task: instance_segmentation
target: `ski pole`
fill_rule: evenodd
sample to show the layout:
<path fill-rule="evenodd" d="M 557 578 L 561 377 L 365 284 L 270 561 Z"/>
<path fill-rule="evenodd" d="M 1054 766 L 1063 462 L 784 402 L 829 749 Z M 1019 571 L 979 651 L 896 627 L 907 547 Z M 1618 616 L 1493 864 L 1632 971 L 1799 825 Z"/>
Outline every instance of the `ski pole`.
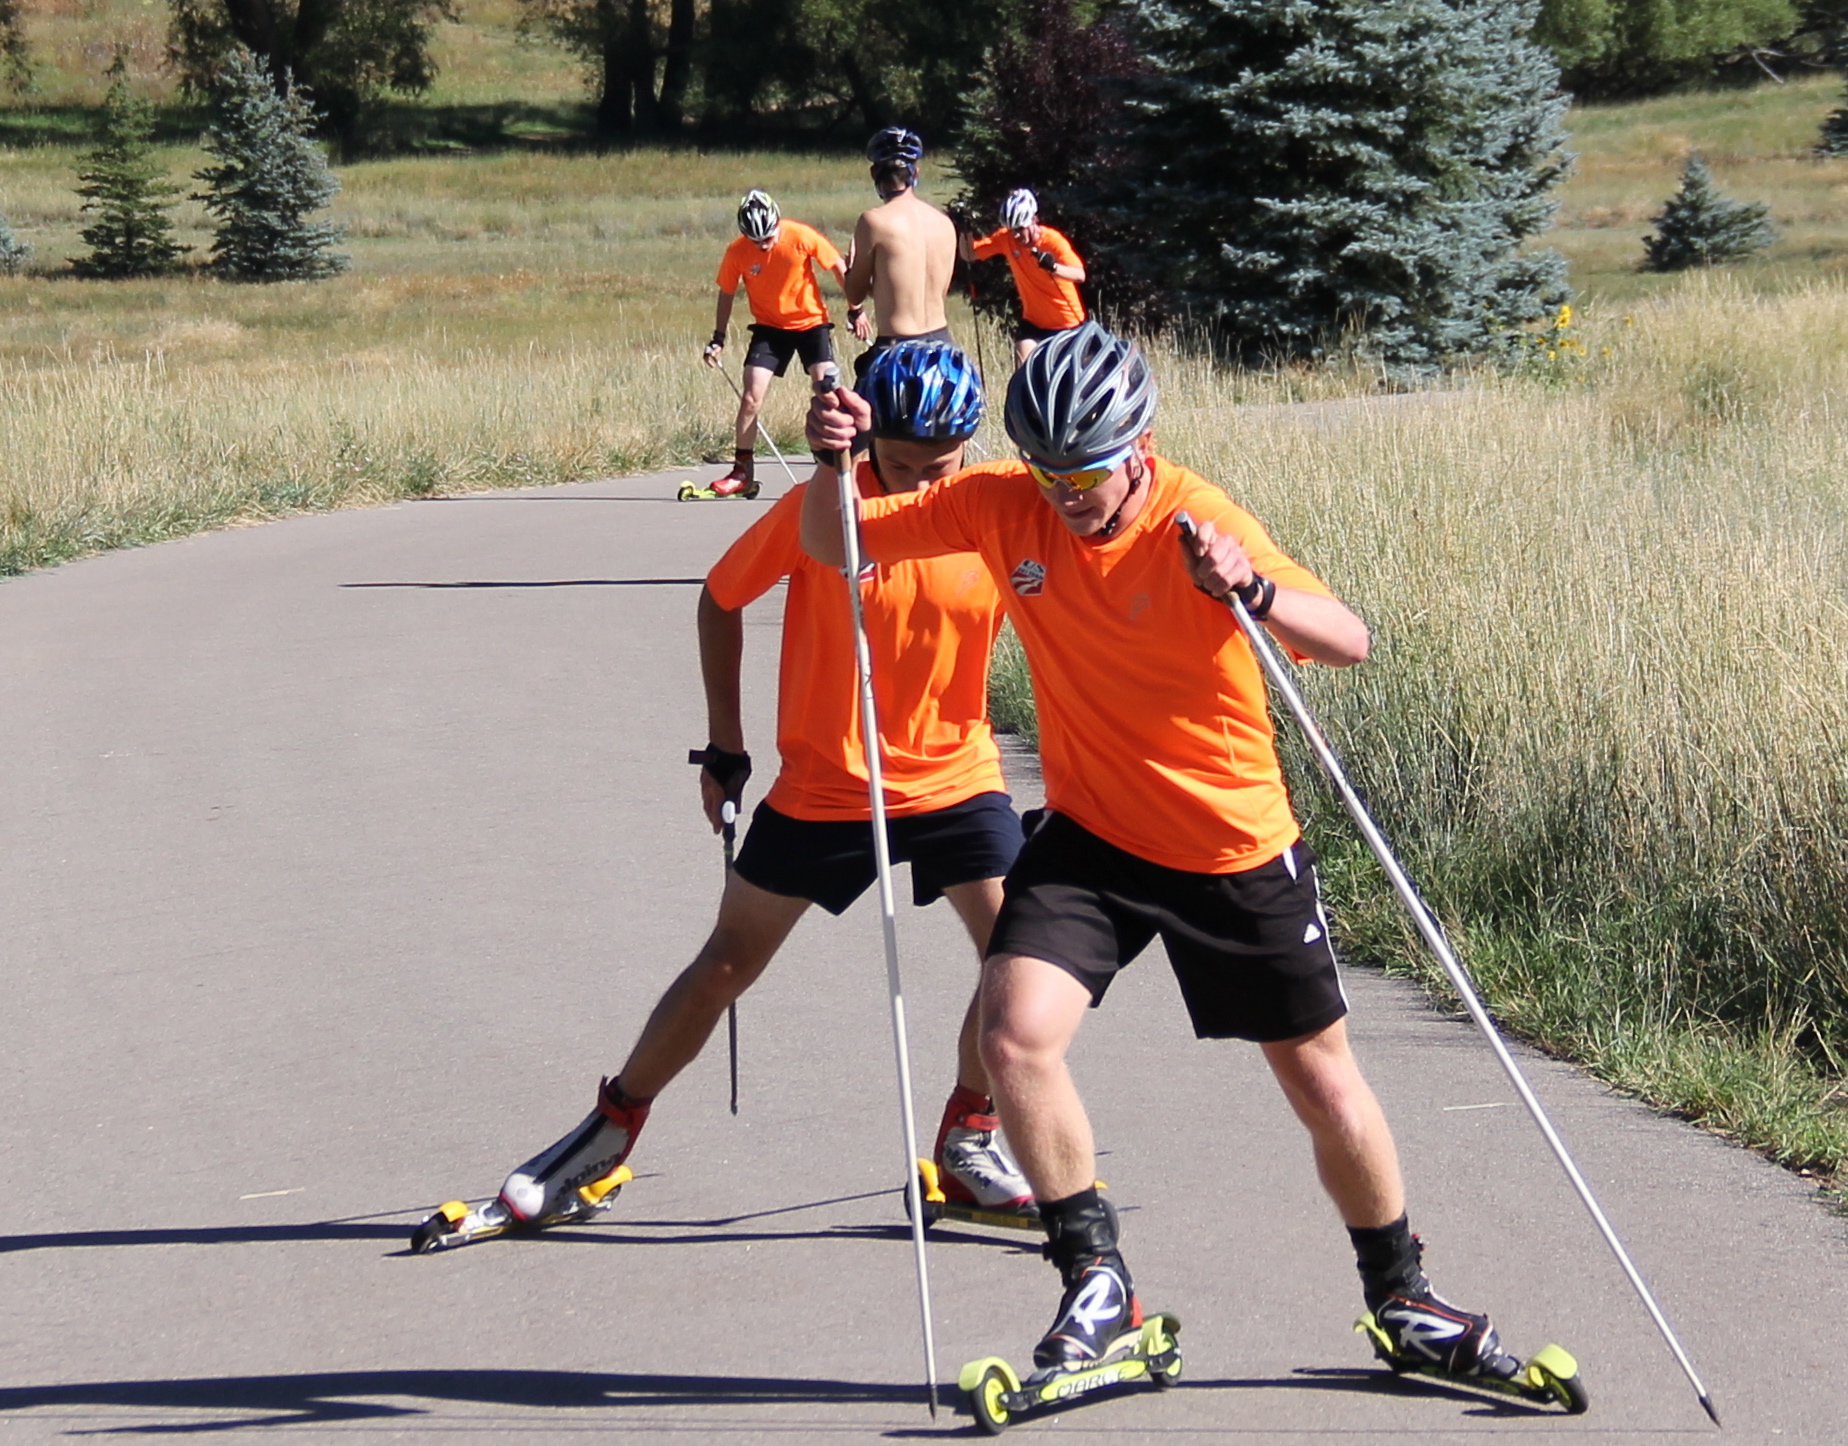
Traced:
<path fill-rule="evenodd" d="M 737 1004 L 735 1000 L 728 1006 L 729 1069 L 730 1081 L 730 1112 L 735 1118 L 739 1111 L 739 1061 Z M 732 799 L 725 799 L 721 807 L 722 835 L 726 879 L 728 883 L 734 864 L 735 840 L 735 826 L 738 812 L 737 805 Z"/>
<path fill-rule="evenodd" d="M 767 429 L 763 424 L 760 415 L 754 422 L 757 431 L 787 475 L 793 485 L 799 480 L 777 447 Z M 742 407 L 744 400 L 743 392 L 721 363 L 716 369 L 724 377 Z"/>
<path fill-rule="evenodd" d="M 1359 796 L 1293 682 L 1273 642 L 1235 593 L 1224 598 L 1272 685 L 1282 697 L 1363 836 L 1466 1009 L 1484 1035 L 1496 1057 L 1699 1398 L 1702 1407 L 1717 1426 L 1721 1423 L 1708 1391 L 1492 1021 L 1468 973 L 1450 947 L 1438 923 L 1416 891 Z M 1195 535 L 1194 523 L 1186 511 L 1176 513 L 1176 523 L 1190 540 Z"/>
<path fill-rule="evenodd" d="M 837 470 L 845 565 L 844 573 L 853 620 L 860 703 L 862 745 L 868 779 L 868 791 L 900 1098 L 908 1198 L 923 1336 L 929 1408 L 934 1421 L 938 1410 L 934 1335 L 924 1243 L 924 1211 L 919 1185 L 918 1154 L 904 1004 L 898 957 L 894 894 L 883 786 L 883 772 L 869 650 L 861 592 L 857 489 L 853 485 L 848 456 L 839 452 L 817 453 L 819 461 Z M 814 387 L 818 394 L 831 393 L 841 386 L 839 370 L 831 365 Z"/>

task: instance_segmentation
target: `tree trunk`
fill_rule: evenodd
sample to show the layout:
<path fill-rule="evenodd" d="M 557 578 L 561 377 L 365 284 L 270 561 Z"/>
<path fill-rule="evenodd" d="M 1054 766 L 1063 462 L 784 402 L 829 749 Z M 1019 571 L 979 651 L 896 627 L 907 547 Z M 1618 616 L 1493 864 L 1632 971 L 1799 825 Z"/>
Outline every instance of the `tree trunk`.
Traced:
<path fill-rule="evenodd" d="M 595 121 L 597 133 L 603 137 L 628 136 L 633 129 L 629 68 L 623 37 L 616 28 L 606 32 L 602 57 L 602 80 Z"/>
<path fill-rule="evenodd" d="M 847 81 L 856 107 L 860 110 L 865 125 L 869 132 L 875 132 L 888 125 L 887 113 L 849 47 L 842 47 L 838 52 L 838 60 L 843 75 Z"/>
<path fill-rule="evenodd" d="M 630 0 L 627 42 L 635 127 L 639 132 L 652 133 L 658 130 L 660 118 L 655 88 L 655 48 L 648 0 Z"/>
<path fill-rule="evenodd" d="M 659 105 L 659 121 L 663 131 L 670 134 L 679 132 L 684 119 L 685 97 L 691 76 L 693 43 L 696 13 L 694 0 L 672 0 Z"/>

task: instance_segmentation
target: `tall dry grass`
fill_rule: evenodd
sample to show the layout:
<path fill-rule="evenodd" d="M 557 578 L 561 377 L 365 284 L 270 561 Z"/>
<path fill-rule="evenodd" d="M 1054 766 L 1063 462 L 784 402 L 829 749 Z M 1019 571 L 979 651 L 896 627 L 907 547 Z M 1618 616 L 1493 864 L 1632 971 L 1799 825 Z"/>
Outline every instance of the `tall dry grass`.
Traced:
<path fill-rule="evenodd" d="M 1454 930 L 1498 1013 L 1514 1027 L 1632 1088 L 1792 1162 L 1837 1171 L 1848 1165 L 1848 848 L 1848 407 L 1848 286 L 1830 283 L 1768 297 L 1704 276 L 1631 310 L 1577 317 L 1532 378 L 1479 377 L 1448 394 L 1304 408 L 1225 408 L 1221 383 L 1196 361 L 1162 356 L 1161 449 L 1221 482 L 1371 621 L 1375 655 L 1353 671 L 1305 670 L 1311 700 L 1415 878 Z M 1286 719 L 1282 724 L 1299 809 L 1325 858 L 1351 949 L 1377 959 L 1422 968 L 1422 951 Z"/>

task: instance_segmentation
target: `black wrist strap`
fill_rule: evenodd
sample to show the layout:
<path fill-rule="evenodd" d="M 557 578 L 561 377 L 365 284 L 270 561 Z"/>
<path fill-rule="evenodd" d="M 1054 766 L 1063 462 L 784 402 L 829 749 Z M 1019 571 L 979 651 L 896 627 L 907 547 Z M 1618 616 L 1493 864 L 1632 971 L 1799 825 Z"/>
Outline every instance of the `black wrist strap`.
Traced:
<path fill-rule="evenodd" d="M 1274 602 L 1276 586 L 1271 580 L 1254 572 L 1250 583 L 1234 590 L 1254 620 L 1260 621 L 1268 617 Z"/>
<path fill-rule="evenodd" d="M 753 772 L 749 752 L 730 752 L 710 743 L 703 749 L 689 750 L 688 759 L 689 764 L 700 766 L 718 783 L 727 798 L 736 801 L 741 797 L 744 786 Z"/>
<path fill-rule="evenodd" d="M 721 329 L 715 329 L 710 345 L 717 347 L 721 347 L 725 345 L 726 341 L 726 331 Z"/>

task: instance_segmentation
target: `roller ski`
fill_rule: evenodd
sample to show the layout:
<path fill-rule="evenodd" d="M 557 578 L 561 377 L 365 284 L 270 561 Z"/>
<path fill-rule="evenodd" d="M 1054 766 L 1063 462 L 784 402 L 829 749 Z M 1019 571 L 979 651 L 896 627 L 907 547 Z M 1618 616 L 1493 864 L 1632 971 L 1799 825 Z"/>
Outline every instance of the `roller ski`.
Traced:
<path fill-rule="evenodd" d="M 1421 1268 L 1423 1245 L 1401 1222 L 1380 1231 L 1359 1232 L 1379 1239 L 1355 1243 L 1362 1251 L 1362 1275 L 1368 1307 L 1354 1328 L 1368 1339 L 1376 1354 L 1394 1373 L 1423 1375 L 1449 1383 L 1560 1407 L 1572 1415 L 1586 1412 L 1590 1401 L 1573 1356 L 1551 1343 L 1525 1362 L 1503 1350 L 1490 1318 L 1458 1308 L 1436 1294 Z M 1384 1265 L 1384 1272 L 1369 1272 L 1369 1264 Z"/>
<path fill-rule="evenodd" d="M 1023 1381 L 1007 1361 L 993 1356 L 964 1365 L 957 1380 L 982 1431 L 992 1435 L 1004 1431 L 1019 1416 L 1061 1405 L 1099 1390 L 1145 1381 L 1162 1390 L 1179 1380 L 1183 1367 L 1178 1341 L 1179 1319 L 1169 1314 L 1154 1314 L 1135 1327 L 1117 1334 L 1109 1343 L 1105 1357 L 1093 1363 L 1057 1365 L 1037 1369 Z"/>
<path fill-rule="evenodd" d="M 677 500 L 755 500 L 760 494 L 760 484 L 755 480 L 753 465 L 741 459 L 735 463 L 731 471 L 705 488 L 690 482 L 681 484 L 677 494 Z"/>
<path fill-rule="evenodd" d="M 415 1230 L 410 1243 L 414 1253 L 427 1253 L 518 1231 L 533 1231 L 557 1225 L 584 1222 L 608 1208 L 623 1185 L 634 1177 L 624 1163 L 648 1114 L 649 1105 L 628 1100 L 611 1080 L 600 1084 L 596 1107 L 576 1129 L 515 1170 L 505 1181 L 497 1199 L 477 1209 L 462 1201 L 449 1201 Z"/>

